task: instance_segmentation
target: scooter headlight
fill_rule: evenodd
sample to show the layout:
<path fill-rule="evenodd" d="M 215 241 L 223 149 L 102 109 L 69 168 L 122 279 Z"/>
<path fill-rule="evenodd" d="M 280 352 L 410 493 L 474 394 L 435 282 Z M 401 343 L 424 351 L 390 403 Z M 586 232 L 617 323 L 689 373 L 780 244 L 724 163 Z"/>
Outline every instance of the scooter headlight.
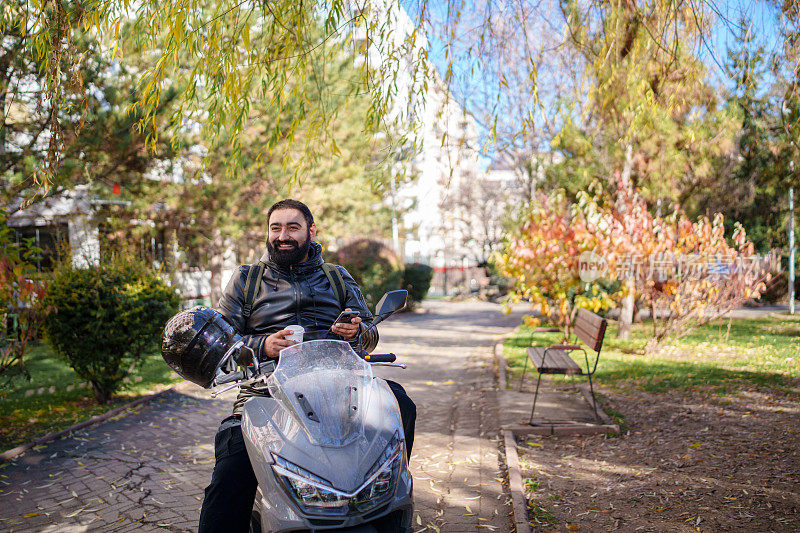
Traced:
<path fill-rule="evenodd" d="M 392 439 L 371 468 L 366 477 L 367 483 L 360 491 L 356 497 L 355 505 L 360 510 L 368 509 L 381 503 L 393 494 L 403 460 L 403 442 L 396 432 Z"/>
<path fill-rule="evenodd" d="M 328 481 L 274 454 L 275 461 L 273 468 L 277 478 L 281 481 L 291 496 L 304 511 L 310 514 L 335 515 L 342 515 L 348 511 L 350 500 L 345 494 L 332 488 Z"/>
<path fill-rule="evenodd" d="M 387 446 L 368 472 L 363 484 L 350 494 L 331 487 L 330 482 L 275 454 L 273 456 L 275 462 L 272 466 L 277 478 L 284 486 L 289 494 L 303 511 L 309 514 L 336 516 L 345 515 L 352 507 L 359 511 L 364 511 L 382 503 L 393 495 L 403 461 L 403 441 L 396 432 Z"/>

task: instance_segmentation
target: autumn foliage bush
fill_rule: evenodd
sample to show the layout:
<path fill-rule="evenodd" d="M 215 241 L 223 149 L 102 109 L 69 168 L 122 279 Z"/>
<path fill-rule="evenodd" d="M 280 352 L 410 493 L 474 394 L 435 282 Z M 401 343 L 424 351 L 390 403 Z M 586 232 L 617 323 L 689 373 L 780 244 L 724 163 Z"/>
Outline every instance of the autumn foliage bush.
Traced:
<path fill-rule="evenodd" d="M 596 185 L 592 190 L 579 193 L 577 203 L 569 204 L 563 194 L 557 191 L 547 196 L 541 195 L 529 206 L 498 262 L 503 274 L 515 281 L 510 301 L 528 300 L 540 307 L 542 314 L 548 314 L 551 305 L 556 307 L 558 323 L 567 334 L 577 308 L 584 307 L 596 312 L 616 306 L 623 297 L 633 292 L 650 306 L 653 319 L 653 343 L 657 344 L 672 336 L 677 336 L 726 313 L 751 298 L 757 298 L 777 267 L 777 255 L 757 256 L 739 223 L 729 238 L 725 236 L 724 220 L 721 214 L 692 221 L 676 205 L 668 217 L 653 215 L 639 191 L 617 179 L 611 195 Z M 587 283 L 580 278 L 579 263 L 582 252 L 593 252 L 605 262 L 604 277 Z"/>
<path fill-rule="evenodd" d="M 612 295 L 614 287 L 596 282 L 584 283 L 579 276 L 579 258 L 581 253 L 595 250 L 598 242 L 583 212 L 575 205 L 569 205 L 562 191 L 556 191 L 548 195 L 540 194 L 527 207 L 513 235 L 508 239 L 506 249 L 497 259 L 497 265 L 501 274 L 513 281 L 513 288 L 507 301 L 516 303 L 526 300 L 536 305 L 543 316 L 553 315 L 567 336 L 577 308 L 585 307 L 596 312 L 614 307 L 616 302 Z"/>
<path fill-rule="evenodd" d="M 36 339 L 43 320 L 47 313 L 47 306 L 43 304 L 46 282 L 37 278 L 36 270 L 33 265 L 33 257 L 37 251 L 33 247 L 17 243 L 12 231 L 5 223 L 4 217 L 0 217 L 0 320 L 0 379 L 7 381 L 16 376 L 27 375 L 24 358 L 29 344 Z M 16 318 L 16 328 L 6 328 L 12 316 Z"/>

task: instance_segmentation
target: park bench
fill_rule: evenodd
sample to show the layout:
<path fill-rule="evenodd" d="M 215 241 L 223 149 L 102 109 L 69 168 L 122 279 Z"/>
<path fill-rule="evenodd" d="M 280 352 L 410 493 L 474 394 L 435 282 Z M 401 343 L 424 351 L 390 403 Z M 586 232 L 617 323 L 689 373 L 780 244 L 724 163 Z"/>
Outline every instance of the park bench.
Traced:
<path fill-rule="evenodd" d="M 592 405 L 596 419 L 600 420 L 597 408 L 592 382 L 592 377 L 597 367 L 607 325 L 607 320 L 585 309 L 580 308 L 574 321 L 573 330 L 577 338 L 584 342 L 587 348 L 595 352 L 594 364 L 590 369 L 589 356 L 585 348 L 578 344 L 559 343 L 546 347 L 526 347 L 527 356 L 520 383 L 521 390 L 529 359 L 539 374 L 537 381 L 529 423 L 533 426 L 533 418 L 542 374 L 584 375 L 588 377 L 592 400 Z M 586 367 L 585 371 L 570 357 L 569 352 L 577 350 L 583 351 Z"/>

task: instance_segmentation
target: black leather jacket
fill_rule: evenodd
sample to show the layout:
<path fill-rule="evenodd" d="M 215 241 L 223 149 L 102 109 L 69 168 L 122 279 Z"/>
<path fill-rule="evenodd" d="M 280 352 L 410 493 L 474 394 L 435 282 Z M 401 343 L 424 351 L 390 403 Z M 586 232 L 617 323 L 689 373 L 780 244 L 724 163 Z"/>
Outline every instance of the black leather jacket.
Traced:
<path fill-rule="evenodd" d="M 339 336 L 330 332 L 330 328 L 341 311 L 340 302 L 321 266 L 323 262 L 320 245 L 312 241 L 307 261 L 287 268 L 279 266 L 270 260 L 266 251 L 261 259 L 266 265 L 249 320 L 245 321 L 242 312 L 245 297 L 244 290 L 250 265 L 243 265 L 232 277 L 219 302 L 219 310 L 243 337 L 244 342 L 258 354 L 263 354 L 263 344 L 266 337 L 290 325 L 298 324 L 305 329 L 304 340 L 311 340 L 327 338 L 342 340 Z M 374 320 L 359 288 L 345 268 L 338 267 L 345 282 L 346 290 L 345 307 L 359 311 L 362 318 L 362 330 Z M 373 328 L 361 338 L 362 347 L 370 353 L 378 343 L 377 328 Z M 255 391 L 248 391 L 243 388 L 234 406 L 234 414 L 240 414 L 241 406 Z"/>

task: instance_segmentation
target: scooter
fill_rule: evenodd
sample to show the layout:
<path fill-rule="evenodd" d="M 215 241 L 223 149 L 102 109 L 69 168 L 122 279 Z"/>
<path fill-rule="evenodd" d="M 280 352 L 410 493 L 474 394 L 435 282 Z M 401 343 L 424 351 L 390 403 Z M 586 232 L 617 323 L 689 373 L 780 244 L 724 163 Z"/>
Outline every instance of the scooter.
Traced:
<path fill-rule="evenodd" d="M 413 512 L 413 481 L 408 466 L 400 413 L 395 398 L 386 382 L 373 376 L 371 365 L 406 366 L 395 362 L 395 354 L 357 354 L 348 342 L 333 340 L 311 340 L 281 350 L 278 364 L 258 361 L 241 342 L 231 347 L 229 356 L 219 368 L 212 386 L 229 385 L 211 396 L 245 385 L 264 392 L 245 402 L 242 417 L 242 429 L 248 454 L 259 483 L 251 519 L 251 533 L 301 531 L 410 532 Z M 379 301 L 371 328 L 404 306 L 407 291 L 390 291 Z"/>

